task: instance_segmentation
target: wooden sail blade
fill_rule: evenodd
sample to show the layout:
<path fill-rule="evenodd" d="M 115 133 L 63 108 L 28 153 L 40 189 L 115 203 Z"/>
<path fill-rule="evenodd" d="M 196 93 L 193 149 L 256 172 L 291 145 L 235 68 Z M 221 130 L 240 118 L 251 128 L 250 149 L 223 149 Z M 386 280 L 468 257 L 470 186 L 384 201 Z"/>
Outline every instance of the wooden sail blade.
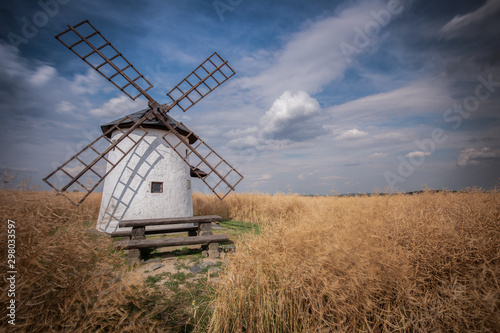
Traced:
<path fill-rule="evenodd" d="M 215 52 L 185 78 L 167 94 L 173 102 L 167 107 L 171 110 L 174 106 L 178 106 L 182 111 L 186 111 L 219 86 L 235 74 L 234 70 L 230 67 L 228 63 L 224 60 Z"/>
<path fill-rule="evenodd" d="M 150 101 L 150 105 L 156 101 L 146 92 L 154 86 L 122 55 L 92 24 L 87 19 L 74 26 L 68 25 L 68 29 L 55 36 L 59 41 L 109 81 L 121 91 L 133 100 L 141 96 L 145 97 Z"/>
<path fill-rule="evenodd" d="M 221 200 L 225 198 L 243 179 L 243 175 L 234 168 L 192 131 L 188 129 L 185 124 L 179 123 L 175 126 L 171 126 L 167 121 L 161 119 L 163 123 L 170 131 L 162 137 L 165 141 L 184 161 L 190 167 L 191 173 L 197 175 L 210 190 Z M 169 133 L 173 133 L 179 140 L 173 140 L 168 137 Z M 176 129 L 182 126 L 184 134 L 187 131 L 185 135 L 180 134 Z M 192 145 L 189 143 L 195 141 L 196 138 L 196 142 Z"/>
<path fill-rule="evenodd" d="M 74 204 L 78 206 L 95 190 L 104 179 L 124 158 L 129 152 L 133 150 L 148 133 L 141 125 L 146 120 L 153 116 L 151 111 L 138 121 L 128 116 L 124 117 L 121 121 L 107 129 L 102 135 L 97 138 L 43 179 L 46 183 L 58 193 L 63 195 Z M 115 162 L 111 163 L 106 156 L 108 152 L 115 149 L 119 157 Z M 112 140 L 109 138 L 114 131 L 120 131 L 122 135 Z M 132 121 L 132 126 L 124 129 L 120 125 L 125 122 Z M 138 128 L 140 136 L 131 137 L 130 133 Z M 69 194 L 69 192 L 77 192 L 82 194 Z"/>

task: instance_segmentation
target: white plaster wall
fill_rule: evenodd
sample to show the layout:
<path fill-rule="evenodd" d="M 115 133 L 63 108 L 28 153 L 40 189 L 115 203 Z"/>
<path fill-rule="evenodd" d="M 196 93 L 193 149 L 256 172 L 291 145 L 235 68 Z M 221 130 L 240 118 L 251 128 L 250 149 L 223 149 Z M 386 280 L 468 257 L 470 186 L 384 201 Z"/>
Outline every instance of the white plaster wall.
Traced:
<path fill-rule="evenodd" d="M 118 229 L 118 222 L 122 220 L 176 217 L 188 217 L 193 215 L 192 202 L 192 192 L 190 184 L 191 180 L 189 167 L 161 137 L 167 132 L 157 129 L 147 129 L 148 134 L 115 168 L 104 180 L 103 193 L 99 216 L 97 224 L 97 229 L 104 232 L 110 233 Z M 113 163 L 120 159 L 123 154 L 115 147 L 107 156 L 108 160 Z M 151 182 L 163 182 L 163 193 L 151 193 Z M 118 145 L 123 151 L 127 151 L 133 145 L 132 141 L 126 138 Z M 142 130 L 134 130 L 129 136 L 137 141 L 143 134 Z M 180 141 L 172 134 L 168 134 L 168 140 L 172 143 Z M 120 136 L 122 132 L 116 131 L 112 134 L 112 140 Z M 187 147 L 183 146 L 180 151 L 184 152 Z"/>

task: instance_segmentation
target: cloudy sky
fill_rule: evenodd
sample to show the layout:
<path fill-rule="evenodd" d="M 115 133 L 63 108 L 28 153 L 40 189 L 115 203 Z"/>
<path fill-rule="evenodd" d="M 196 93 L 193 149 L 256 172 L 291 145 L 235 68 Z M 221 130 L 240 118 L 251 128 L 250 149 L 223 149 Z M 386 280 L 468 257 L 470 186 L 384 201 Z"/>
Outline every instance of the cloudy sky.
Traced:
<path fill-rule="evenodd" d="M 292 192 L 308 194 L 353 193 L 392 189 L 404 191 L 419 190 L 423 187 L 457 189 L 472 186 L 491 188 L 500 183 L 500 42 L 500 0 L 468 1 L 393 0 L 389 1 L 210 0 L 160 1 L 7 0 L 0 3 L 0 137 L 1 143 L 0 168 L 17 175 L 17 182 L 31 176 L 31 185 L 43 185 L 41 179 L 99 134 L 99 125 L 147 106 L 146 100 L 131 101 L 57 41 L 53 36 L 86 18 L 155 85 L 150 94 L 160 102 L 167 103 L 166 93 L 215 50 L 230 63 L 237 74 L 186 113 L 175 111 L 170 116 L 184 122 L 246 176 L 237 191 Z"/>

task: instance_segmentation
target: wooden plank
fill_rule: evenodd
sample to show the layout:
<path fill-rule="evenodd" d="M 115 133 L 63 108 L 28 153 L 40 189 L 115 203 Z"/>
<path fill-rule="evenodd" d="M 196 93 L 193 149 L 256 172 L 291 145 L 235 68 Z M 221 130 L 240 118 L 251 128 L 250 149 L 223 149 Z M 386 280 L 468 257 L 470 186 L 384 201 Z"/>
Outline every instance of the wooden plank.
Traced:
<path fill-rule="evenodd" d="M 183 232 L 196 231 L 198 230 L 198 226 L 186 226 L 186 227 L 164 228 L 154 229 L 150 230 L 146 229 L 145 233 L 146 235 L 161 234 L 166 234 L 170 233 Z M 111 237 L 122 237 L 131 236 L 131 230 L 119 230 L 110 234 Z"/>
<path fill-rule="evenodd" d="M 220 221 L 223 219 L 219 216 L 215 215 L 208 215 L 206 216 L 182 217 L 172 218 L 154 219 L 126 220 L 119 222 L 119 227 L 137 227 L 159 225 L 181 224 L 184 223 L 207 223 L 215 221 Z"/>
<path fill-rule="evenodd" d="M 175 246 L 188 245 L 199 244 L 206 245 L 204 244 L 224 242 L 230 241 L 228 235 L 210 235 L 208 236 L 185 237 L 173 238 L 147 239 L 143 240 L 134 240 L 122 241 L 116 242 L 116 247 L 122 249 L 133 249 L 150 248 L 154 248 L 170 246 Z"/>

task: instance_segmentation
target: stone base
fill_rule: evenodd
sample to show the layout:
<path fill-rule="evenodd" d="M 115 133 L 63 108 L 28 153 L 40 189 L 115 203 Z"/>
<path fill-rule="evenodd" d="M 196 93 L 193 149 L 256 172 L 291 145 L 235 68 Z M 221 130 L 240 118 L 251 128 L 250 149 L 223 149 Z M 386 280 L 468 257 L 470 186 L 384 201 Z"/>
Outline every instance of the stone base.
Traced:
<path fill-rule="evenodd" d="M 219 245 L 219 243 L 210 243 L 208 246 L 208 257 L 212 259 L 220 258 Z"/>
<path fill-rule="evenodd" d="M 210 243 L 208 246 L 208 250 L 216 250 L 218 251 L 220 244 L 218 243 Z"/>
<path fill-rule="evenodd" d="M 208 253 L 208 258 L 213 259 L 215 259 L 220 258 L 220 254 L 218 250 L 209 250 Z"/>
<path fill-rule="evenodd" d="M 128 264 L 131 265 L 137 265 L 141 263 L 141 251 L 138 249 L 130 249 L 128 252 Z"/>

